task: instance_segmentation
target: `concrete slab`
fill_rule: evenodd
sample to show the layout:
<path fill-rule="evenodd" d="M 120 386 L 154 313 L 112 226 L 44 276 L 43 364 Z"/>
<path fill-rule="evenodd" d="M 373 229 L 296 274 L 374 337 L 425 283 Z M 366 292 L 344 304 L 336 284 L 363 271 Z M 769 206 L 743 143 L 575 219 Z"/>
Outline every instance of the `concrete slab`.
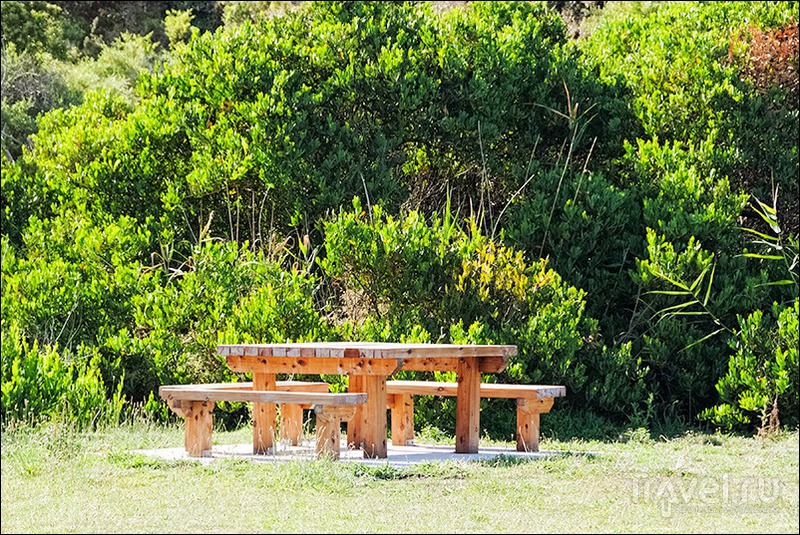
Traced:
<path fill-rule="evenodd" d="M 429 462 L 463 462 L 491 460 L 500 456 L 522 460 L 532 460 L 566 454 L 562 451 L 518 452 L 513 448 L 493 447 L 480 447 L 477 454 L 456 454 L 452 445 L 428 445 L 388 446 L 388 457 L 384 459 L 364 459 L 362 450 L 348 449 L 343 441 L 339 462 L 358 463 L 370 466 L 379 466 L 388 465 L 398 468 Z M 189 457 L 183 447 L 143 450 L 135 450 L 134 453 L 166 460 L 187 460 L 207 464 L 219 459 L 246 459 L 256 462 L 284 462 L 298 460 L 313 460 L 315 456 L 315 441 L 311 440 L 298 447 L 280 443 L 272 453 L 257 455 L 252 454 L 252 444 L 213 445 L 210 456 L 199 458 Z"/>

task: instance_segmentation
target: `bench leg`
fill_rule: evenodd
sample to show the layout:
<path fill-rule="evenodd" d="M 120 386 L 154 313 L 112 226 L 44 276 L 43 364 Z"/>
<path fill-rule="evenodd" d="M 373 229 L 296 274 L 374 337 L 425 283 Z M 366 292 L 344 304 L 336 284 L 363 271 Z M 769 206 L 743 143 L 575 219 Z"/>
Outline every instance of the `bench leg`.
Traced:
<path fill-rule="evenodd" d="M 388 406 L 391 411 L 391 422 L 392 444 L 395 446 L 404 446 L 413 444 L 414 434 L 414 408 L 412 395 L 408 394 L 395 394 L 387 396 Z"/>
<path fill-rule="evenodd" d="M 303 412 L 302 405 L 296 404 L 281 404 L 280 407 L 281 414 L 280 435 L 281 440 L 289 440 L 293 446 L 297 446 L 302 443 L 303 433 Z"/>
<path fill-rule="evenodd" d="M 333 406 L 315 405 L 314 410 L 316 417 L 316 435 L 317 439 L 316 450 L 317 457 L 329 457 L 334 460 L 340 458 L 341 424 L 342 421 L 348 421 L 352 419 L 356 412 L 356 406 Z"/>
<path fill-rule="evenodd" d="M 540 423 L 540 414 L 548 412 L 553 404 L 553 398 L 546 398 L 542 399 L 517 399 L 517 429 L 516 436 L 517 442 L 516 449 L 521 452 L 530 451 L 539 452 Z"/>
<path fill-rule="evenodd" d="M 273 448 L 276 429 L 276 404 L 272 403 L 253 403 L 253 454 L 264 454 L 269 452 Z M 270 390 L 274 391 L 276 388 L 276 380 L 274 374 L 261 373 L 253 373 L 253 390 Z"/>
<path fill-rule="evenodd" d="M 206 451 L 210 454 L 212 447 L 213 416 L 214 402 L 210 401 L 181 401 L 181 407 L 185 420 L 185 449 L 190 457 L 203 457 Z"/>

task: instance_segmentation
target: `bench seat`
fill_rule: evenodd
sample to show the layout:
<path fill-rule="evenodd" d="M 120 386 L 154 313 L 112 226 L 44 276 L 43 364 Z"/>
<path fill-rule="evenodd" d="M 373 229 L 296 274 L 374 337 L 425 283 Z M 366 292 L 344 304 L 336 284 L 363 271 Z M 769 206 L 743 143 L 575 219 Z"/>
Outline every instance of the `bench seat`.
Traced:
<path fill-rule="evenodd" d="M 486 398 L 499 398 L 516 399 L 517 417 L 516 439 L 518 451 L 539 451 L 539 414 L 551 411 L 554 398 L 566 396 L 566 387 L 559 385 L 532 385 L 489 383 L 480 383 L 480 396 Z M 457 396 L 458 384 L 453 382 L 391 380 L 386 382 L 387 388 L 387 404 L 391 412 L 392 444 L 398 446 L 404 446 L 413 442 L 414 435 L 413 420 L 413 395 Z"/>
<path fill-rule="evenodd" d="M 285 403 L 279 405 L 281 418 L 279 428 L 280 439 L 289 441 L 290 445 L 297 446 L 303 442 L 303 409 L 311 408 L 310 404 Z M 327 382 L 296 381 L 286 380 L 276 382 L 275 390 L 281 391 L 314 392 L 324 393 L 329 391 L 330 386 Z M 238 382 L 236 383 L 209 383 L 204 385 L 205 388 L 219 388 L 227 390 L 253 390 L 253 382 Z M 173 389 L 185 387 L 193 388 L 197 385 L 173 385 Z"/>
<path fill-rule="evenodd" d="M 276 390 L 281 391 L 322 392 L 320 393 L 329 392 L 329 384 L 325 382 L 287 381 L 276 381 Z M 232 382 L 230 383 L 208 383 L 200 385 L 195 384 L 177 385 L 170 385 L 170 389 L 177 390 L 185 388 L 193 389 L 199 386 L 209 389 L 240 390 L 253 390 L 253 382 Z"/>
<path fill-rule="evenodd" d="M 302 424 L 302 406 L 313 407 L 317 422 L 317 456 L 327 455 L 338 459 L 340 451 L 340 423 L 352 418 L 358 405 L 366 402 L 366 394 L 352 393 L 329 393 L 327 383 L 276 382 L 276 390 L 254 390 L 251 383 L 223 383 L 184 385 L 164 385 L 159 388 L 159 395 L 167 402 L 170 409 L 185 420 L 185 449 L 191 457 L 199 457 L 210 453 L 212 444 L 213 412 L 215 402 L 220 401 L 280 404 L 283 408 L 294 405 L 300 408 L 300 424 Z M 260 451 L 259 445 L 254 443 L 254 452 Z"/>

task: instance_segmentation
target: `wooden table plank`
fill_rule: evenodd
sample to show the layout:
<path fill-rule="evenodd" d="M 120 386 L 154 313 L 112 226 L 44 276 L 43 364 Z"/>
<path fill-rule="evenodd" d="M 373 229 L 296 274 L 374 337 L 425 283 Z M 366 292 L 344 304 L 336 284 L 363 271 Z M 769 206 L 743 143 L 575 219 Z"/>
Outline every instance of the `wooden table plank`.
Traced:
<path fill-rule="evenodd" d="M 402 364 L 401 359 L 391 358 L 349 358 L 319 357 L 267 357 L 228 355 L 226 359 L 229 367 L 234 372 L 251 373 L 261 370 L 268 369 L 273 373 L 302 374 L 329 374 L 390 375 L 399 369 Z"/>
<path fill-rule="evenodd" d="M 566 396 L 566 387 L 561 385 L 541 385 L 482 383 L 480 383 L 481 397 L 522 399 L 523 398 L 550 398 Z M 392 394 L 426 395 L 457 396 L 458 383 L 449 382 L 392 380 L 387 383 L 387 393 Z"/>
<path fill-rule="evenodd" d="M 276 386 L 275 390 L 280 391 L 315 392 L 321 392 L 325 393 L 329 392 L 330 386 L 328 383 L 319 381 L 276 381 Z M 239 390 L 253 390 L 253 382 L 226 382 L 224 383 L 207 383 L 202 385 L 202 389 Z M 198 384 L 184 384 L 182 385 L 168 385 L 169 392 L 174 392 L 180 390 L 197 390 Z"/>
<path fill-rule="evenodd" d="M 455 371 L 458 367 L 459 357 L 420 357 L 403 359 L 402 369 L 409 371 Z M 502 356 L 492 356 L 490 357 L 479 357 L 479 368 L 482 373 L 498 373 L 504 370 L 507 365 L 508 357 Z"/>
<path fill-rule="evenodd" d="M 217 353 L 223 356 L 297 356 L 320 357 L 403 358 L 458 357 L 464 356 L 475 357 L 506 357 L 518 354 L 516 346 L 510 345 L 405 344 L 396 343 L 334 342 L 316 342 L 313 343 L 263 344 L 221 344 L 217 346 Z"/>
<path fill-rule="evenodd" d="M 357 394 L 353 395 L 337 393 L 303 392 L 281 390 L 265 391 L 213 388 L 208 389 L 198 388 L 191 390 L 181 388 L 173 390 L 163 385 L 159 390 L 162 398 L 170 402 L 175 401 L 193 400 L 202 402 L 209 401 L 226 401 L 264 403 L 295 404 L 307 405 L 322 404 L 334 406 L 339 405 L 348 405 L 356 403 L 362 403 L 366 401 L 365 396 Z"/>

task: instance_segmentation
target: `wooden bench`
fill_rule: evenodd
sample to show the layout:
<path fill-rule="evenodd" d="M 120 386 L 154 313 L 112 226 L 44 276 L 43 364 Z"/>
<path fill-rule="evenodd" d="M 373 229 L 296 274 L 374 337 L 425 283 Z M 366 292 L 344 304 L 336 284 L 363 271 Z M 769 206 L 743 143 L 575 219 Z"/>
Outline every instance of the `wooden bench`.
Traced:
<path fill-rule="evenodd" d="M 291 404 L 280 404 L 281 423 L 279 427 L 280 439 L 289 441 L 294 446 L 298 446 L 303 440 L 303 409 L 311 409 L 311 404 Z M 329 392 L 329 384 L 325 382 L 293 381 L 276 381 L 276 390 L 281 391 L 304 392 L 314 392 L 325 393 Z M 253 382 L 238 382 L 236 383 L 221 383 L 205 384 L 205 388 L 221 388 L 227 390 L 253 390 Z M 174 385 L 178 388 L 186 386 L 191 388 L 195 385 Z"/>
<path fill-rule="evenodd" d="M 280 404 L 283 409 L 294 406 L 282 419 L 291 433 L 298 428 L 302 431 L 302 407 L 313 407 L 316 418 L 317 455 L 339 459 L 341 434 L 340 425 L 342 421 L 349 421 L 355 414 L 356 406 L 366 402 L 366 394 L 350 393 L 329 393 L 327 383 L 312 383 L 296 381 L 278 381 L 275 390 L 253 390 L 252 383 L 225 383 L 182 385 L 164 385 L 159 388 L 159 395 L 165 400 L 172 411 L 185 419 L 185 448 L 190 457 L 200 457 L 212 450 L 213 412 L 215 401 L 266 403 Z M 260 451 L 258 445 L 254 443 L 254 451 Z"/>
<path fill-rule="evenodd" d="M 555 397 L 566 396 L 566 387 L 556 385 L 533 385 L 480 383 L 480 397 L 491 398 L 505 398 L 516 399 L 517 416 L 516 447 L 517 451 L 539 451 L 539 414 L 551 411 Z M 413 395 L 457 396 L 458 383 L 427 381 L 391 380 L 387 383 L 387 404 L 391 412 L 391 425 L 392 445 L 403 446 L 410 444 L 414 439 L 413 417 Z"/>

